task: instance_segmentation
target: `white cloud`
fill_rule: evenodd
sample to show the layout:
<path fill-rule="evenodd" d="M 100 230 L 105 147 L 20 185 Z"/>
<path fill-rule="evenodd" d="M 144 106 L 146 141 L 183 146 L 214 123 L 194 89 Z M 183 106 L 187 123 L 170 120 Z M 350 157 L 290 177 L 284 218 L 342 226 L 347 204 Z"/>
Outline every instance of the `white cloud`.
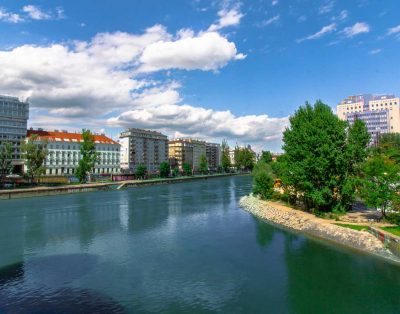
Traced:
<path fill-rule="evenodd" d="M 336 16 L 334 16 L 330 19 L 333 21 L 343 21 L 343 20 L 347 19 L 349 14 L 347 10 L 343 10 Z"/>
<path fill-rule="evenodd" d="M 272 6 L 278 5 L 277 4 L 280 2 L 277 0 L 272 0 L 272 4 L 271 2 Z"/>
<path fill-rule="evenodd" d="M 15 13 L 9 12 L 7 10 L 0 8 L 0 21 L 2 21 L 10 23 L 18 23 L 24 21 L 22 17 L 19 15 Z"/>
<path fill-rule="evenodd" d="M 297 40 L 298 43 L 300 43 L 306 40 L 311 40 L 318 39 L 329 33 L 330 33 L 336 30 L 336 25 L 337 24 L 333 23 L 326 26 L 322 27 L 323 28 L 319 31 L 313 34 L 303 38 Z"/>
<path fill-rule="evenodd" d="M 368 33 L 370 30 L 370 28 L 368 24 L 363 22 L 357 22 L 352 26 L 346 27 L 342 32 L 345 36 L 350 38 L 363 33 Z"/>
<path fill-rule="evenodd" d="M 369 53 L 373 55 L 376 54 L 380 53 L 382 50 L 383 49 L 374 49 L 369 52 Z"/>
<path fill-rule="evenodd" d="M 398 25 L 394 27 L 388 29 L 387 34 L 388 35 L 399 34 L 400 32 L 400 25 Z"/>
<path fill-rule="evenodd" d="M 216 24 L 212 24 L 209 28 L 208 30 L 209 32 L 213 32 L 229 26 L 239 25 L 241 19 L 244 15 L 240 12 L 239 6 L 237 6 L 233 8 L 228 10 L 229 9 L 223 9 L 218 12 L 219 19 L 218 20 Z"/>
<path fill-rule="evenodd" d="M 238 53 L 235 44 L 229 41 L 216 32 L 207 32 L 194 36 L 192 32 L 177 40 L 161 41 L 156 42 L 146 47 L 143 52 L 140 58 L 141 66 L 138 71 L 147 72 L 151 72 L 165 69 L 204 70 L 217 70 L 225 65 L 232 60 L 244 59 L 245 55 Z"/>
<path fill-rule="evenodd" d="M 262 23 L 258 24 L 260 27 L 264 27 L 272 24 L 278 21 L 279 21 L 280 17 L 280 15 L 275 15 L 277 16 L 274 16 L 261 22 Z"/>
<path fill-rule="evenodd" d="M 333 0 L 328 0 L 330 1 L 326 1 L 322 6 L 320 6 L 318 10 L 319 14 L 325 14 L 331 12 L 333 10 L 335 3 L 335 1 Z"/>
<path fill-rule="evenodd" d="M 22 8 L 22 11 L 28 14 L 31 19 L 38 20 L 44 20 L 51 19 L 52 17 L 50 14 L 43 11 L 38 7 L 33 5 L 27 5 Z"/>
<path fill-rule="evenodd" d="M 233 60 L 244 58 L 243 54 L 238 53 L 235 44 L 216 32 L 195 33 L 189 29 L 179 30 L 176 35 L 170 34 L 162 25 L 156 25 L 139 34 L 121 32 L 96 34 L 91 40 L 45 46 L 23 45 L 10 50 L 0 50 L 0 94 L 15 95 L 23 99 L 30 98 L 32 116 L 28 124 L 38 127 L 78 130 L 83 127 L 95 129 L 107 127 L 136 127 L 153 128 L 171 134 L 180 134 L 211 139 L 227 138 L 231 140 L 261 145 L 267 142 L 279 142 L 283 128 L 287 125 L 287 118 L 275 118 L 264 115 L 235 115 L 229 111 L 219 111 L 184 103 L 179 91 L 181 87 L 180 83 L 156 75 L 157 79 L 139 72 L 145 68 L 149 71 L 174 68 L 185 69 L 217 70 Z"/>

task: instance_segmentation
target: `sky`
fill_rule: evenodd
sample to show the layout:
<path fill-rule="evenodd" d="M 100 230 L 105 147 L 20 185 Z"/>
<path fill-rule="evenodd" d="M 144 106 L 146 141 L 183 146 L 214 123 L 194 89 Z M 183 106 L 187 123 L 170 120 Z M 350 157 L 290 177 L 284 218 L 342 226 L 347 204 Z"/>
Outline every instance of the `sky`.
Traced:
<path fill-rule="evenodd" d="M 256 150 L 267 149 L 280 152 L 282 143 L 282 133 L 295 110 L 307 101 L 314 103 L 318 98 L 333 108 L 347 95 L 367 93 L 400 95 L 400 0 L 268 0 L 262 1 L 112 0 L 72 0 L 34 1 L 0 0 L 0 94 L 15 96 L 30 102 L 29 127 L 75 131 L 87 128 L 117 138 L 120 131 L 129 127 L 136 127 L 157 130 L 171 137 L 192 137 L 218 142 L 226 138 L 231 145 L 251 144 Z"/>

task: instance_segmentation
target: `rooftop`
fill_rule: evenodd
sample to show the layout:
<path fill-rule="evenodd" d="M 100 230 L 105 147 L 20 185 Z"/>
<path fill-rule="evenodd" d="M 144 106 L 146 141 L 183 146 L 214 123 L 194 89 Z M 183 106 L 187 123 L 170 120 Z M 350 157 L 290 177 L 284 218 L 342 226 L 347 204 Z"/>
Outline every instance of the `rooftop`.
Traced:
<path fill-rule="evenodd" d="M 63 130 L 61 131 L 57 130 L 51 131 L 47 131 L 40 129 L 36 130 L 30 129 L 27 133 L 27 137 L 30 137 L 32 135 L 38 135 L 40 140 L 47 140 L 51 142 L 57 141 L 66 142 L 82 142 L 82 133 L 74 133 Z M 111 144 L 120 145 L 119 143 L 109 138 L 103 134 L 93 134 L 95 143 L 100 144 Z"/>

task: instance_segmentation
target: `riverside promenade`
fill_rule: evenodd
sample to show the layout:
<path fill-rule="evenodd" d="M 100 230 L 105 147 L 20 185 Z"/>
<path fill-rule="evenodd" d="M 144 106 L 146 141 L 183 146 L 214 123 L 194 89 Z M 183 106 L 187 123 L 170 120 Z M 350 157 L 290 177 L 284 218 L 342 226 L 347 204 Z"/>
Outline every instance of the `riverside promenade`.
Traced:
<path fill-rule="evenodd" d="M 72 185 L 65 185 L 53 187 L 37 187 L 16 189 L 0 190 L 0 200 L 7 200 L 12 199 L 45 196 L 66 194 L 88 192 L 107 190 L 114 190 L 123 188 L 144 186 L 176 183 L 199 180 L 203 180 L 239 175 L 248 175 L 245 173 L 227 173 L 225 174 L 201 175 L 172 178 L 162 178 L 143 180 L 130 180 L 114 182 L 100 183 L 91 183 Z"/>

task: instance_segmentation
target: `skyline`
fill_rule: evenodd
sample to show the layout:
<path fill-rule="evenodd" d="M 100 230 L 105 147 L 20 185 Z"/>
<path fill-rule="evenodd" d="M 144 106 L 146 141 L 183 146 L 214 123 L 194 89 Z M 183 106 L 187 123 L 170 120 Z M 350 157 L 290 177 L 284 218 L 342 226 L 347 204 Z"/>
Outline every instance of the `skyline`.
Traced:
<path fill-rule="evenodd" d="M 25 98 L 30 96 L 31 116 L 28 126 L 75 130 L 84 127 L 116 136 L 125 126 L 154 129 L 173 137 L 191 136 L 219 142 L 224 137 L 232 144 L 250 144 L 257 149 L 280 150 L 281 136 L 289 115 L 307 100 L 312 102 L 319 98 L 334 109 L 340 100 L 352 94 L 375 93 L 399 94 L 398 89 L 400 78 L 396 69 L 396 58 L 400 40 L 400 18 L 395 14 L 400 6 L 395 0 L 382 4 L 377 1 L 318 1 L 318 6 L 308 1 L 225 1 L 218 3 L 211 1 L 173 1 L 166 3 L 156 1 L 136 2 L 134 6 L 127 1 L 114 1 L 112 6 L 106 1 L 94 5 L 88 1 L 79 4 L 65 1 L 11 1 L 5 0 L 0 9 L 0 93 Z"/>

